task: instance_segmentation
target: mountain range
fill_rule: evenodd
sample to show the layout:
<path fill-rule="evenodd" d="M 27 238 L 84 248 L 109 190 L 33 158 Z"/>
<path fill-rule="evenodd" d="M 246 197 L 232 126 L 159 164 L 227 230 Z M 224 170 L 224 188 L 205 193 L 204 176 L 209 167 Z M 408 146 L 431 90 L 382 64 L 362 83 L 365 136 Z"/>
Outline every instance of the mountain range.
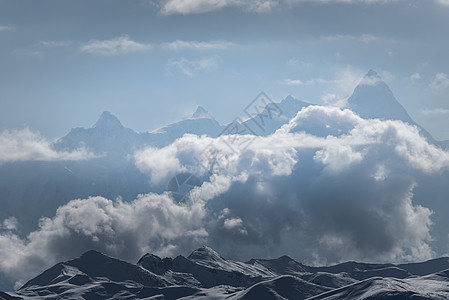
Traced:
<path fill-rule="evenodd" d="M 166 146 L 187 133 L 217 137 L 224 134 L 243 132 L 266 136 L 273 133 L 292 118 L 303 108 L 313 104 L 289 96 L 279 102 L 265 102 L 265 106 L 247 119 L 238 118 L 229 124 L 221 125 L 201 106 L 191 116 L 152 131 L 138 132 L 126 127 L 110 112 L 103 112 L 97 122 L 90 128 L 75 128 L 52 144 L 55 150 L 73 150 L 83 147 L 96 154 L 96 158 L 85 161 L 59 161 L 55 162 L 35 161 L 11 162 L 0 165 L 0 221 L 14 215 L 20 225 L 19 236 L 25 238 L 27 234 L 38 228 L 40 217 L 53 217 L 58 208 L 74 199 L 84 199 L 96 194 L 109 199 L 121 199 L 126 202 L 137 198 L 139 194 L 165 191 L 168 183 L 155 186 L 150 183 L 149 175 L 141 172 L 130 157 L 136 151 L 148 146 L 157 147 Z M 445 258 L 418 265 L 374 265 L 350 263 L 328 267 L 315 268 L 302 265 L 287 257 L 282 257 L 276 260 L 251 260 L 246 263 L 227 261 L 212 251 L 195 251 L 188 258 L 162 259 L 150 254 L 142 258 L 136 266 L 121 262 L 133 276 L 114 278 L 83 271 L 69 262 L 60 264 L 59 271 L 52 268 L 55 281 L 44 281 L 38 284 L 27 284 L 14 296 L 35 295 L 42 287 L 42 295 L 52 295 L 66 289 L 76 294 L 75 285 L 88 293 L 114 295 L 118 298 L 129 296 L 112 294 L 106 290 L 125 286 L 129 280 L 133 281 L 130 286 L 141 290 L 147 280 L 152 287 L 137 295 L 135 289 L 131 289 L 129 298 L 156 295 L 163 290 L 166 295 L 176 295 L 180 291 L 193 298 L 220 295 L 229 295 L 229 299 L 252 299 L 261 293 L 277 294 L 278 299 L 289 298 L 280 292 L 284 285 L 295 296 L 302 287 L 303 281 L 307 281 L 308 297 L 326 292 L 330 293 L 327 299 L 348 293 L 356 293 L 362 283 L 374 290 L 385 290 L 389 286 L 415 286 L 412 276 L 426 276 L 443 270 L 441 266 L 447 264 Z M 430 143 L 443 147 L 449 145 L 448 141 L 436 142 L 429 133 L 412 119 L 387 86 L 374 71 L 369 71 L 348 100 L 348 108 L 365 118 L 377 118 L 385 120 L 400 120 L 417 127 Z M 446 208 L 446 196 L 449 192 L 447 173 L 436 176 L 430 176 L 416 172 L 415 176 L 420 184 L 413 190 L 415 203 L 428 207 L 434 212 L 433 220 L 440 225 L 433 228 L 432 236 L 447 237 L 447 222 L 449 214 Z M 117 261 L 95 252 L 90 252 L 73 261 L 82 263 L 89 259 Z M 320 136 L 325 135 L 328 130 L 321 132 L 316 128 L 302 128 Z M 4 283 L 0 273 L 0 289 L 10 290 L 11 282 Z M 345 288 L 335 294 L 329 290 L 349 286 L 355 286 L 349 290 Z M 445 276 L 440 274 L 424 280 L 439 280 Z M 436 237 L 435 242 L 443 244 L 445 240 Z M 81 276 L 71 277 L 70 269 Z M 206 252 L 207 260 L 201 256 Z M 66 278 L 61 272 L 69 273 Z M 142 268 L 152 273 L 148 275 Z"/>
<path fill-rule="evenodd" d="M 15 292 L 0 292 L 0 299 L 182 299 L 304 299 L 447 299 L 449 295 L 449 257 L 444 257 L 419 263 L 394 265 L 390 264 L 371 264 L 351 262 L 325 267 L 312 267 L 304 265 L 287 256 L 283 256 L 276 259 L 252 259 L 247 262 L 239 262 L 225 259 L 209 247 L 204 246 L 193 251 L 188 257 L 162 258 L 152 254 L 146 254 L 135 265 L 92 250 L 83 254 L 78 258 L 57 264 L 29 281 Z"/>

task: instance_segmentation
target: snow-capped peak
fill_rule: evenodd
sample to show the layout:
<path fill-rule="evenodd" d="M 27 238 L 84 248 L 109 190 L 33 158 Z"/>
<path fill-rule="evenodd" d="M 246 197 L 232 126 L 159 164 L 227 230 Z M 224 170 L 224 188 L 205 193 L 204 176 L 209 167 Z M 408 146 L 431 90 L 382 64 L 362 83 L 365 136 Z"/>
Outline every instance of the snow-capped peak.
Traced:
<path fill-rule="evenodd" d="M 202 246 L 202 247 L 193 251 L 188 257 L 189 260 L 196 261 L 224 261 L 225 259 L 223 258 L 216 252 L 212 249 L 206 246 Z"/>
<path fill-rule="evenodd" d="M 213 119 L 213 116 L 206 110 L 201 106 L 198 106 L 195 112 L 194 112 L 190 118 L 193 119 L 197 119 L 204 118 Z"/>

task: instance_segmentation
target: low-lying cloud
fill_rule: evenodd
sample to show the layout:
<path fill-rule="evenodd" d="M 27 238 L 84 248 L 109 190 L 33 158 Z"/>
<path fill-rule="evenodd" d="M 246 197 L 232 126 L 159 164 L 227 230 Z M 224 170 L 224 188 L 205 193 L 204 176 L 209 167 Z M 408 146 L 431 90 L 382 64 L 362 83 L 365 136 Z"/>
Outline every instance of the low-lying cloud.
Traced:
<path fill-rule="evenodd" d="M 74 151 L 57 151 L 52 148 L 50 143 L 38 133 L 33 132 L 27 128 L 20 130 L 6 130 L 0 133 L 0 163 L 19 161 L 75 161 L 91 159 L 96 156 L 92 153 L 88 152 L 85 148 L 81 148 Z"/>

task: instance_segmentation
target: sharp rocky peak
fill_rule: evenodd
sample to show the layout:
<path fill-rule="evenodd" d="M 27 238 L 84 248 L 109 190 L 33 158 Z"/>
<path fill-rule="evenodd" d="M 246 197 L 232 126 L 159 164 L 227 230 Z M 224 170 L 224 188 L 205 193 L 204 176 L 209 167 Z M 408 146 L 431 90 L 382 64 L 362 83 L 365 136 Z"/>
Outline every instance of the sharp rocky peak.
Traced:
<path fill-rule="evenodd" d="M 110 112 L 108 111 L 104 111 L 101 115 L 100 117 L 93 127 L 94 128 L 103 129 L 107 129 L 124 128 L 123 126 L 117 117 Z"/>
<path fill-rule="evenodd" d="M 192 261 L 199 260 L 208 260 L 217 261 L 226 260 L 222 257 L 215 251 L 212 248 L 205 246 L 202 247 L 193 251 L 188 257 L 189 260 L 194 260 Z"/>

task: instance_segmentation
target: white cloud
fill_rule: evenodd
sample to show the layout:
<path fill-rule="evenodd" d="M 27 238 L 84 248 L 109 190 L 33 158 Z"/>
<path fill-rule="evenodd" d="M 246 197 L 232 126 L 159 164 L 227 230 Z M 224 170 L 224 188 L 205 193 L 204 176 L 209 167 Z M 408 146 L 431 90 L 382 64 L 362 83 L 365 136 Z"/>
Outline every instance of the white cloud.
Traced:
<path fill-rule="evenodd" d="M 328 80 L 322 80 L 318 82 L 325 84 L 324 91 L 321 98 L 325 105 L 331 105 L 339 107 L 343 107 L 346 106 L 346 102 L 353 92 L 355 87 L 362 81 L 359 79 L 364 77 L 365 73 L 364 71 L 356 69 L 350 67 L 346 67 L 337 71 L 335 75 L 334 79 Z"/>
<path fill-rule="evenodd" d="M 304 83 L 304 82 L 298 79 L 284 79 L 283 82 L 284 84 L 289 85 L 303 85 Z"/>
<path fill-rule="evenodd" d="M 205 212 L 202 202 L 192 203 L 187 206 L 176 205 L 166 194 L 160 195 L 149 194 L 140 196 L 134 201 L 126 203 L 119 200 L 113 201 L 100 197 L 93 197 L 86 199 L 73 200 L 59 208 L 53 218 L 41 218 L 38 229 L 24 238 L 20 238 L 14 231 L 13 224 L 8 226 L 7 230 L 0 231 L 0 270 L 13 280 L 18 282 L 18 286 L 57 262 L 75 257 L 90 249 L 95 249 L 125 259 L 135 261 L 146 252 L 150 252 L 165 256 L 173 255 L 174 251 L 179 251 L 201 245 L 207 234 L 200 226 Z M 13 222 L 8 218 L 8 224 Z"/>
<path fill-rule="evenodd" d="M 0 32 L 3 31 L 14 31 L 15 29 L 15 27 L 11 26 L 4 26 L 0 25 Z"/>
<path fill-rule="evenodd" d="M 206 72 L 217 68 L 222 59 L 218 56 L 211 56 L 195 60 L 191 60 L 183 58 L 175 60 L 170 61 L 168 65 L 168 70 L 176 69 L 180 71 L 184 74 L 191 77 L 200 72 Z"/>
<path fill-rule="evenodd" d="M 22 161 L 34 160 L 37 161 L 56 161 L 73 160 L 73 161 L 90 159 L 96 156 L 83 148 L 71 152 L 63 151 L 56 151 L 51 147 L 51 143 L 46 140 L 37 133 L 35 133 L 26 128 L 22 130 L 6 130 L 0 133 L 0 164 L 5 162 Z"/>
<path fill-rule="evenodd" d="M 449 114 L 449 109 L 442 108 L 438 108 L 430 109 L 426 108 L 426 109 L 421 110 L 421 113 L 425 115 L 445 115 Z"/>
<path fill-rule="evenodd" d="M 330 252 L 322 253 L 323 257 L 338 254 L 334 259 L 400 260 L 414 258 L 430 258 L 433 252 L 429 246 L 430 210 L 412 204 L 412 192 L 414 183 L 407 174 L 402 175 L 403 166 L 427 173 L 434 173 L 449 168 L 449 153 L 427 142 L 417 128 L 399 121 L 364 120 L 349 110 L 343 110 L 333 107 L 309 106 L 274 134 L 267 137 L 235 136 L 214 138 L 186 135 L 165 148 L 152 150 L 151 154 L 154 158 L 169 152 L 176 164 L 152 167 L 141 157 L 135 160 L 140 169 L 151 174 L 165 168 L 159 180 L 166 181 L 177 172 L 177 168 L 203 177 L 210 171 L 222 180 L 219 186 L 216 180 L 208 184 L 208 204 L 212 216 L 206 217 L 210 243 L 220 251 L 231 251 L 226 246 L 240 242 L 253 252 L 246 255 L 258 255 L 258 243 L 275 245 L 279 252 L 270 255 L 282 254 L 285 240 L 297 240 L 297 244 L 289 242 L 290 251 L 299 251 L 304 244 L 314 245 L 308 251 L 318 251 L 317 242 L 323 244 Z M 244 224 L 245 240 L 239 240 L 235 229 Z M 240 154 L 232 151 L 249 140 L 253 141 Z M 204 200 L 204 185 L 191 194 L 193 200 L 200 194 Z M 380 232 L 374 240 L 366 238 L 374 228 Z M 341 240 L 345 247 L 337 247 L 331 240 Z M 214 212 L 214 207 L 224 209 L 225 213 Z M 308 240 L 305 236 L 315 236 L 315 242 Z M 282 215 L 283 222 L 279 222 L 278 215 Z M 222 216 L 215 221 L 217 214 Z M 138 156 L 146 154 L 139 151 Z"/>
<path fill-rule="evenodd" d="M 40 41 L 37 45 L 44 47 L 49 47 L 53 48 L 54 47 L 67 47 L 72 45 L 72 42 L 70 41 Z"/>
<path fill-rule="evenodd" d="M 270 12 L 280 5 L 288 5 L 305 3 L 310 2 L 331 3 L 356 4 L 377 4 L 375 3 L 386 4 L 395 1 L 401 1 L 399 0 L 187 0 L 159 0 L 158 3 L 161 8 L 160 12 L 164 15 L 168 15 L 179 14 L 184 15 L 206 13 L 217 11 L 227 8 L 239 8 L 243 10 L 258 13 L 265 13 Z M 447 0 L 435 0 L 442 4 L 446 4 Z M 371 40 L 368 35 L 365 40 Z"/>
<path fill-rule="evenodd" d="M 443 73 L 437 73 L 434 78 L 434 80 L 430 83 L 429 87 L 432 92 L 436 94 L 439 93 L 440 93 L 448 89 L 449 87 L 449 77 L 447 74 Z"/>
<path fill-rule="evenodd" d="M 166 1 L 162 1 L 161 13 L 165 15 L 181 14 L 184 15 L 205 13 L 222 10 L 223 9 L 233 7 L 241 8 L 248 11 L 258 13 L 263 13 L 271 11 L 279 2 L 275 0 L 251 0 L 247 1 L 239 0 L 191 0 L 187 1 L 183 0 L 168 0 Z"/>
<path fill-rule="evenodd" d="M 366 43 L 380 42 L 389 41 L 389 39 L 369 34 L 363 34 L 359 35 L 338 35 L 328 36 L 324 37 L 324 40 L 329 41 L 356 41 Z"/>
<path fill-rule="evenodd" d="M 119 37 L 108 40 L 92 40 L 85 44 L 80 47 L 80 51 L 93 54 L 100 55 L 110 55 L 125 54 L 133 52 L 139 52 L 146 51 L 152 48 L 152 45 L 139 43 L 131 39 L 126 35 Z"/>
<path fill-rule="evenodd" d="M 418 81 L 422 79 L 422 78 L 420 74 L 421 73 L 415 73 L 411 75 L 410 78 L 411 81 Z"/>
<path fill-rule="evenodd" d="M 198 41 L 188 41 L 176 40 L 176 41 L 168 43 L 163 43 L 161 46 L 164 48 L 171 50 L 175 50 L 175 51 L 188 49 L 189 50 L 196 50 L 201 51 L 214 50 L 225 49 L 231 47 L 234 43 L 223 41 L 200 42 Z"/>
<path fill-rule="evenodd" d="M 436 0 L 437 2 L 437 3 L 447 6 L 449 6 L 449 0 Z"/>

